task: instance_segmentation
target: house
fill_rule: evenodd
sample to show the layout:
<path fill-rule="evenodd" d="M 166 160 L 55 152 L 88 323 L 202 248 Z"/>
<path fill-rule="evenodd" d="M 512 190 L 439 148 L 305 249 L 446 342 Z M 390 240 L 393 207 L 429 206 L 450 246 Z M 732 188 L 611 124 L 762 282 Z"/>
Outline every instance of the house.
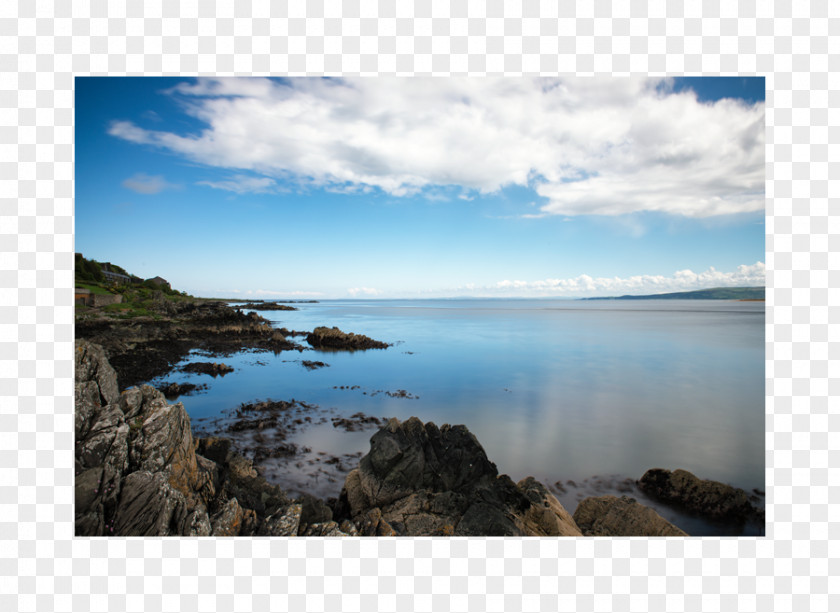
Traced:
<path fill-rule="evenodd" d="M 128 275 L 126 275 L 114 272 L 108 270 L 102 269 L 102 273 L 105 277 L 107 281 L 113 283 L 122 285 L 131 284 L 132 280 Z"/>
<path fill-rule="evenodd" d="M 166 288 L 167 289 L 171 289 L 170 283 L 164 279 L 158 276 L 154 277 L 146 280 L 146 281 Z"/>

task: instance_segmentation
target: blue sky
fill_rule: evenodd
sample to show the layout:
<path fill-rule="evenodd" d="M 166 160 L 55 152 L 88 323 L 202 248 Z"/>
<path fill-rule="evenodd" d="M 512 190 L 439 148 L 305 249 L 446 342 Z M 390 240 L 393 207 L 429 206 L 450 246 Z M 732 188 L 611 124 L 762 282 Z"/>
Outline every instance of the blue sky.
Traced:
<path fill-rule="evenodd" d="M 275 298 L 502 296 L 572 297 L 668 292 L 724 285 L 764 285 L 764 78 L 590 79 L 321 79 L 165 78 L 81 77 L 76 79 L 75 250 L 89 258 L 116 263 L 141 277 L 163 276 L 176 288 L 200 296 Z"/>

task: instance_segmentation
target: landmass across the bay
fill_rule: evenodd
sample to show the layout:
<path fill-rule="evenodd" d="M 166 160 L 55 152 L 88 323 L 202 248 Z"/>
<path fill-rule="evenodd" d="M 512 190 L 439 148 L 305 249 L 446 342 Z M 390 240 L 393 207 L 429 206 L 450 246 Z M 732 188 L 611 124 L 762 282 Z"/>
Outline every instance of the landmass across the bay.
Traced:
<path fill-rule="evenodd" d="M 630 295 L 580 298 L 580 300 L 728 300 L 751 301 L 765 301 L 765 287 L 721 287 L 707 289 L 656 294 L 638 295 Z"/>

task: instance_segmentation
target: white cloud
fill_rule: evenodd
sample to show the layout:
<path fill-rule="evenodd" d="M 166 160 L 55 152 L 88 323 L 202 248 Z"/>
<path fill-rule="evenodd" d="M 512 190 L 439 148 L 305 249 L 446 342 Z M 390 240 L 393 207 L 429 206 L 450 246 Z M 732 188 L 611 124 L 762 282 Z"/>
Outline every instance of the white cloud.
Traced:
<path fill-rule="evenodd" d="M 562 279 L 546 279 L 534 281 L 512 280 L 502 280 L 491 286 L 481 287 L 471 284 L 455 290 L 454 294 L 468 292 L 476 296 L 490 296 L 575 297 L 598 296 L 639 295 L 665 293 L 722 287 L 761 286 L 765 285 L 765 265 L 762 261 L 751 265 L 740 265 L 735 271 L 721 272 L 712 267 L 704 272 L 696 273 L 690 270 L 676 271 L 672 276 L 654 275 L 640 275 L 628 277 L 600 277 L 594 278 L 585 274 L 572 278 Z"/>
<path fill-rule="evenodd" d="M 233 192 L 238 194 L 249 193 L 267 193 L 276 192 L 278 187 L 275 180 L 267 177 L 255 177 L 243 175 L 235 175 L 228 180 L 218 181 L 201 181 L 196 184 Z"/>
<path fill-rule="evenodd" d="M 366 296 L 376 296 L 382 294 L 382 291 L 374 288 L 362 287 L 357 288 L 348 288 L 347 293 L 354 297 L 361 295 Z"/>
<path fill-rule="evenodd" d="M 113 122 L 108 133 L 127 141 L 164 148 L 200 163 L 345 190 L 376 188 L 395 196 L 412 195 L 431 187 L 458 186 L 466 198 L 512 185 L 532 186 L 545 200 L 538 215 L 616 215 L 646 210 L 696 217 L 759 211 L 764 209 L 764 103 L 748 106 L 726 98 L 714 104 L 700 104 L 692 92 L 670 93 L 667 80 L 616 78 L 541 79 L 531 78 L 427 79 L 423 78 L 327 79 L 303 78 L 285 79 L 200 79 L 171 88 L 170 94 L 182 98 L 189 113 L 207 124 L 202 132 L 186 135 L 142 129 L 127 121 Z"/>
<path fill-rule="evenodd" d="M 159 193 L 166 189 L 175 189 L 180 186 L 168 183 L 162 175 L 149 175 L 142 173 L 138 173 L 122 181 L 122 186 L 135 192 L 146 195 L 151 195 Z"/>

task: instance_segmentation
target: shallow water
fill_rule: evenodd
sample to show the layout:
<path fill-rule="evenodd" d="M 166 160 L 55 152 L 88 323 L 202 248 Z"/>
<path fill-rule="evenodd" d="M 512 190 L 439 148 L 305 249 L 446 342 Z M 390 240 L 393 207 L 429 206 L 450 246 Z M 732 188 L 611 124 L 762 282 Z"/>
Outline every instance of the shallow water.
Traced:
<path fill-rule="evenodd" d="M 518 480 L 530 474 L 548 485 L 568 484 L 554 492 L 571 513 L 583 492 L 627 493 L 644 501 L 638 491 L 613 486 L 624 479 L 636 480 L 649 468 L 687 469 L 700 477 L 725 482 L 749 491 L 764 490 L 765 391 L 764 356 L 764 303 L 728 301 L 386 300 L 298 303 L 298 311 L 264 311 L 259 314 L 291 330 L 310 330 L 319 325 L 333 326 L 394 344 L 390 349 L 350 353 L 313 351 L 273 354 L 244 352 L 222 360 L 237 370 L 223 378 L 172 373 L 166 381 L 210 383 L 207 392 L 181 398 L 197 429 L 209 426 L 224 410 L 258 399 L 295 399 L 315 404 L 325 416 L 347 416 L 360 411 L 369 415 L 467 425 L 500 471 Z M 290 440 L 313 451 L 273 471 L 272 477 L 291 490 L 306 489 L 323 496 L 338 495 L 343 477 L 334 466 L 313 474 L 320 450 L 336 456 L 366 452 L 372 431 L 347 433 L 326 422 L 300 428 Z M 731 530 L 681 518 L 689 533 L 731 534 Z M 321 360 L 330 366 L 308 371 L 300 360 Z M 416 398 L 393 398 L 384 393 L 405 390 Z"/>

